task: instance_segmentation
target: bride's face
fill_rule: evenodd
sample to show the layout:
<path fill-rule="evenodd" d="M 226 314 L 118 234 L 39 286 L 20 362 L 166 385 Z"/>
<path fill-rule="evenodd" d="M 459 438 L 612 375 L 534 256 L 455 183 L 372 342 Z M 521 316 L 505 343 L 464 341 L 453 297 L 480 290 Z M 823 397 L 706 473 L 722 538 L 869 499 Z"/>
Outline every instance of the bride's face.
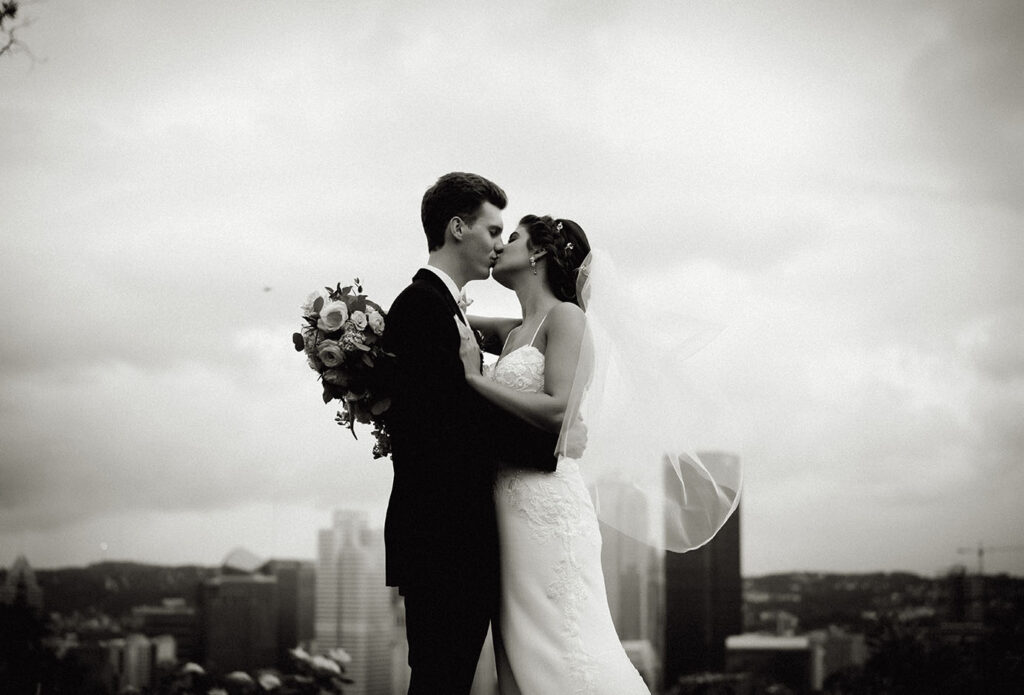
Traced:
<path fill-rule="evenodd" d="M 529 272 L 530 266 L 529 259 L 532 252 L 528 243 L 529 236 L 525 226 L 519 226 L 512 232 L 504 246 L 504 250 L 495 263 L 492 273 L 493 278 L 504 286 L 511 288 L 516 276 L 524 272 Z"/>

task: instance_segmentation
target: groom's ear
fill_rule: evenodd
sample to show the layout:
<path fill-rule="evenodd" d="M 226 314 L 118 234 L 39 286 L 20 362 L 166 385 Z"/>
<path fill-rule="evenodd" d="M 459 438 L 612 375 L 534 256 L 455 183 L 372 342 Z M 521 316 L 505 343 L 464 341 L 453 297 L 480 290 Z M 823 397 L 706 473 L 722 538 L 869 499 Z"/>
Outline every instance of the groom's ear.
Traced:
<path fill-rule="evenodd" d="M 464 222 L 458 217 L 453 217 L 449 222 L 448 229 L 451 234 L 456 240 L 461 241 L 463 237 L 464 229 Z"/>

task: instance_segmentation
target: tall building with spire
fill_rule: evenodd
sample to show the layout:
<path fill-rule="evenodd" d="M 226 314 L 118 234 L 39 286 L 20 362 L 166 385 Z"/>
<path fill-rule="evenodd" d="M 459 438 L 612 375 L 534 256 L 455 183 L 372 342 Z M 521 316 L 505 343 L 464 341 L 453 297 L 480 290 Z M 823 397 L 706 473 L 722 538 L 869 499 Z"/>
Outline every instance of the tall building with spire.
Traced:
<path fill-rule="evenodd" d="M 354 684 L 346 687 L 346 695 L 392 695 L 391 666 L 394 629 L 392 590 L 385 583 L 385 562 L 383 529 L 370 528 L 367 512 L 337 509 L 334 513 L 332 527 L 319 531 L 316 579 L 315 638 L 317 651 L 340 647 L 346 650 L 353 659 L 346 669 Z"/>

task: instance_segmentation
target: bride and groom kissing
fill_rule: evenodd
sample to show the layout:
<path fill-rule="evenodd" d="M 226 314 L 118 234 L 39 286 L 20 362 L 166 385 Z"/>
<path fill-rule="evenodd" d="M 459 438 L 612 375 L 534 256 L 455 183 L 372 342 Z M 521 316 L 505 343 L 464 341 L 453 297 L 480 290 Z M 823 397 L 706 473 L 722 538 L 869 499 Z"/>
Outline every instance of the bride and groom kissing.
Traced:
<path fill-rule="evenodd" d="M 392 403 L 387 415 L 395 474 L 385 524 L 387 583 L 404 595 L 411 675 L 409 695 L 455 695 L 469 692 L 489 624 L 492 628 L 501 695 L 543 695 L 563 692 L 625 695 L 649 692 L 621 646 L 610 616 L 600 561 L 601 540 L 597 518 L 577 461 L 580 451 L 566 451 L 563 433 L 586 327 L 586 315 L 577 296 L 577 277 L 591 250 L 585 232 L 572 220 L 526 215 L 503 241 L 506 195 L 497 185 L 478 175 L 454 172 L 442 176 L 422 197 L 421 217 L 430 256 L 390 307 L 381 347 L 392 356 L 387 372 Z M 465 283 L 490 277 L 517 293 L 523 319 L 468 317 L 460 301 Z M 480 344 L 499 356 L 493 367 L 483 369 Z"/>

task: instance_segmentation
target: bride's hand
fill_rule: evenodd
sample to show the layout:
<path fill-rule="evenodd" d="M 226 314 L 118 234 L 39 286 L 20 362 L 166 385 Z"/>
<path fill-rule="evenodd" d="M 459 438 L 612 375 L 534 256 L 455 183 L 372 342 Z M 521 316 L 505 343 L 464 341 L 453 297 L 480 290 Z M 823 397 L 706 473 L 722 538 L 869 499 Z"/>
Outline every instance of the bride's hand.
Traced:
<path fill-rule="evenodd" d="M 578 413 L 577 413 L 574 423 L 567 431 L 564 446 L 565 450 L 564 454 L 567 458 L 576 459 L 580 459 L 584 453 L 587 443 L 587 427 Z"/>
<path fill-rule="evenodd" d="M 458 328 L 461 340 L 459 351 L 459 355 L 463 363 L 465 376 L 469 377 L 481 374 L 482 355 L 476 339 L 471 329 L 460 320 L 458 316 L 452 316 Z"/>

